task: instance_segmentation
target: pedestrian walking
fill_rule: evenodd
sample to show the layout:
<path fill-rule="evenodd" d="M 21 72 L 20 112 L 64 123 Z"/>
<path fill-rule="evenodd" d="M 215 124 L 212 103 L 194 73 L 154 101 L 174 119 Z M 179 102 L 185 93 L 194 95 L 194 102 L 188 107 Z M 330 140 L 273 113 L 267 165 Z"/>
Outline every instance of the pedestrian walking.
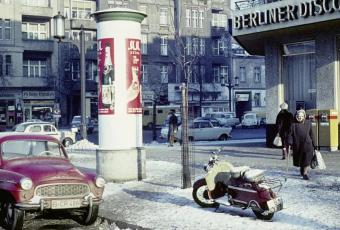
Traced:
<path fill-rule="evenodd" d="M 288 110 L 288 105 L 287 103 L 283 103 L 280 105 L 280 109 L 281 109 L 276 118 L 276 122 L 277 132 L 280 137 L 281 137 L 282 143 L 282 160 L 283 160 L 287 157 L 288 153 L 288 146 L 287 141 L 290 130 L 291 125 L 293 121 L 293 115 Z"/>
<path fill-rule="evenodd" d="M 310 120 L 306 120 L 306 115 L 305 110 L 301 109 L 296 112 L 295 119 L 291 126 L 290 133 L 287 140 L 288 144 L 292 146 L 293 154 L 293 165 L 300 168 L 300 174 L 304 180 L 309 180 L 308 171 L 312 159 L 316 148 L 314 142 L 314 136 Z"/>
<path fill-rule="evenodd" d="M 168 139 L 169 146 L 173 146 L 173 145 L 175 138 L 175 133 L 177 132 L 178 126 L 178 120 L 176 115 L 175 114 L 175 110 L 171 110 L 169 113 L 169 119 L 168 117 L 169 122 Z"/>

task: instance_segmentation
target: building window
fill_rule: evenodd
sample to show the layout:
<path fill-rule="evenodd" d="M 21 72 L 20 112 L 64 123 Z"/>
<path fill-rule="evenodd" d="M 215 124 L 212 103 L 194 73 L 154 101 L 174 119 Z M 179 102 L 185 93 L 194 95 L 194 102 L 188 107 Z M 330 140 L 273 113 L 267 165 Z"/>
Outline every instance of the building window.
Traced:
<path fill-rule="evenodd" d="M 141 37 L 141 53 L 144 55 L 148 54 L 147 53 L 148 42 L 147 39 L 148 39 L 147 34 L 142 34 Z"/>
<path fill-rule="evenodd" d="M 46 60 L 30 59 L 24 59 L 23 62 L 23 76 L 26 77 L 46 77 L 47 75 L 47 64 Z"/>
<path fill-rule="evenodd" d="M 198 50 L 199 40 L 198 38 L 193 38 L 192 41 L 192 47 L 193 55 L 197 55 L 198 54 Z"/>
<path fill-rule="evenodd" d="M 31 6 L 46 7 L 49 7 L 49 0 L 22 0 L 22 4 L 24 5 Z"/>
<path fill-rule="evenodd" d="M 201 9 L 199 12 L 199 28 L 203 28 L 204 14 L 204 13 Z"/>
<path fill-rule="evenodd" d="M 186 9 L 186 27 L 191 27 L 191 9 Z"/>
<path fill-rule="evenodd" d="M 162 65 L 161 68 L 161 83 L 168 83 L 168 66 L 164 65 Z"/>
<path fill-rule="evenodd" d="M 254 81 L 258 83 L 261 82 L 261 71 L 260 67 L 256 66 L 258 67 L 254 67 Z"/>
<path fill-rule="evenodd" d="M 205 55 L 205 39 L 204 38 L 200 38 L 200 55 L 203 56 Z"/>
<path fill-rule="evenodd" d="M 165 26 L 163 25 L 167 26 L 168 24 L 168 10 L 165 8 L 161 8 L 160 11 L 160 25 L 163 26 L 161 25 Z"/>
<path fill-rule="evenodd" d="M 213 55 L 215 56 L 219 56 L 224 54 L 224 49 L 225 51 L 226 45 L 224 39 L 213 39 L 212 43 L 213 47 L 212 46 L 213 50 Z"/>
<path fill-rule="evenodd" d="M 212 15 L 212 26 L 215 27 L 221 27 L 226 28 L 227 26 L 227 15 L 214 13 Z"/>
<path fill-rule="evenodd" d="M 192 10 L 192 24 L 193 28 L 198 28 L 198 11 L 196 10 Z"/>
<path fill-rule="evenodd" d="M 113 8 L 117 7 L 126 8 L 129 6 L 129 0 L 109 0 L 108 3 L 109 8 Z"/>
<path fill-rule="evenodd" d="M 44 40 L 48 39 L 47 38 L 47 27 L 45 23 L 39 23 L 23 22 L 22 25 L 22 38 L 25 39 Z"/>
<path fill-rule="evenodd" d="M 147 65 L 143 64 L 141 66 L 141 73 L 142 81 L 143 83 L 147 83 L 148 81 L 148 76 Z"/>
<path fill-rule="evenodd" d="M 73 61 L 71 64 L 71 74 L 72 80 L 74 80 L 75 81 L 80 79 L 80 65 L 79 61 Z"/>
<path fill-rule="evenodd" d="M 4 39 L 5 40 L 10 40 L 11 38 L 11 30 L 12 25 L 10 20 L 8 19 L 1 19 L 0 17 L 0 40 Z"/>
<path fill-rule="evenodd" d="M 245 67 L 241 67 L 239 68 L 240 74 L 239 72 L 240 77 L 240 81 L 243 82 L 247 81 L 246 80 L 246 68 Z"/>
<path fill-rule="evenodd" d="M 193 69 L 192 74 L 192 83 L 199 83 L 200 76 L 199 67 L 198 65 L 193 65 L 192 68 Z"/>
<path fill-rule="evenodd" d="M 201 65 L 203 66 L 200 66 L 200 79 L 201 83 L 205 83 L 206 82 L 205 77 L 205 66 Z"/>
<path fill-rule="evenodd" d="M 163 56 L 167 56 L 168 54 L 168 42 L 167 37 L 161 37 L 161 55 Z"/>
<path fill-rule="evenodd" d="M 5 68 L 5 73 L 7 76 L 11 74 L 12 72 L 12 59 L 11 55 L 6 55 L 5 58 L 6 65 Z"/>
<path fill-rule="evenodd" d="M 84 31 L 85 41 L 96 41 L 96 32 L 90 31 Z M 70 39 L 72 40 L 79 41 L 80 39 L 80 30 L 72 30 Z M 66 34 L 66 30 L 65 33 L 65 37 L 67 38 Z"/>
<path fill-rule="evenodd" d="M 220 71 L 221 78 L 220 81 L 222 83 L 228 83 L 229 79 L 228 74 L 228 67 L 226 66 L 221 66 Z"/>
<path fill-rule="evenodd" d="M 90 19 L 90 15 L 95 11 L 96 7 L 96 3 L 95 1 L 77 0 L 72 0 L 71 5 L 72 3 L 72 8 L 71 6 L 72 12 L 72 19 Z"/>
<path fill-rule="evenodd" d="M 214 83 L 219 83 L 220 81 L 220 68 L 218 66 L 214 66 L 213 69 L 213 79 Z"/>
<path fill-rule="evenodd" d="M 191 41 L 191 37 L 186 37 L 186 48 L 185 46 L 186 50 L 186 54 L 189 55 L 191 55 L 192 52 L 191 51 L 192 47 L 190 46 L 192 46 Z"/>
<path fill-rule="evenodd" d="M 94 61 L 89 61 L 87 62 L 86 63 L 86 79 L 89 80 L 97 80 L 97 63 Z"/>
<path fill-rule="evenodd" d="M 4 76 L 3 75 L 3 55 L 0 55 L 0 77 Z"/>
<path fill-rule="evenodd" d="M 254 98 L 254 106 L 256 107 L 260 107 L 261 105 L 261 97 L 260 93 L 255 93 Z"/>

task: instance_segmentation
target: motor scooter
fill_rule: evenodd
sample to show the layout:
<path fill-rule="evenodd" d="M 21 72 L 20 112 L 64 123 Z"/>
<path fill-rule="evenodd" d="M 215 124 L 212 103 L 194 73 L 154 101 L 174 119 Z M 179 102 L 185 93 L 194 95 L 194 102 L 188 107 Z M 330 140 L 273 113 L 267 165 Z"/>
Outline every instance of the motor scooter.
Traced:
<path fill-rule="evenodd" d="M 267 220 L 272 220 L 274 213 L 283 209 L 283 202 L 281 198 L 276 195 L 282 187 L 282 182 L 279 180 L 272 180 L 266 179 L 263 170 L 255 169 L 251 169 L 247 166 L 236 167 L 227 161 L 220 161 L 218 155 L 221 150 L 220 148 L 218 151 L 213 153 L 207 165 L 204 166 L 204 169 L 207 173 L 205 177 L 198 180 L 194 183 L 192 195 L 195 202 L 203 208 L 217 208 L 221 205 L 237 207 L 244 209 L 251 208 L 258 219 Z"/>

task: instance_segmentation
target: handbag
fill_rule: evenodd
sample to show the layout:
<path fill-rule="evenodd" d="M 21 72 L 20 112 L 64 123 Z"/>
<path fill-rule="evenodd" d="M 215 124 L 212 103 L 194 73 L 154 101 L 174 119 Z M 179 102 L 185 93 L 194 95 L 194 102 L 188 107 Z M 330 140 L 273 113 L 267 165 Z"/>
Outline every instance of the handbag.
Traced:
<path fill-rule="evenodd" d="M 279 135 L 278 133 L 274 139 L 273 144 L 274 145 L 278 147 L 281 147 L 282 145 L 282 140 L 280 136 Z"/>
<path fill-rule="evenodd" d="M 317 162 L 317 166 L 318 164 L 317 168 L 321 170 L 325 170 L 326 168 L 326 166 L 322 156 L 321 152 L 317 150 L 315 150 L 315 154 Z"/>

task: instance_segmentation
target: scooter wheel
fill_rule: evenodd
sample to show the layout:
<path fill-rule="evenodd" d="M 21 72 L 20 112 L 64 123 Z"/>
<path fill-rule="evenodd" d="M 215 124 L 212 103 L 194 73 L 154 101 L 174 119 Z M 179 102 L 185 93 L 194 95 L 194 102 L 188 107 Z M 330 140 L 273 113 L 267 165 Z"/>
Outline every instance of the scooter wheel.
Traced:
<path fill-rule="evenodd" d="M 208 188 L 207 188 L 205 179 L 201 179 L 197 181 L 196 181 L 193 187 L 193 190 L 192 195 L 195 202 L 199 205 L 204 208 L 215 208 L 219 207 L 219 204 L 208 198 Z"/>
<path fill-rule="evenodd" d="M 253 210 L 254 213 L 258 219 L 265 220 L 271 220 L 273 218 L 274 214 L 275 213 L 269 213 L 265 215 L 266 214 L 262 214 L 264 213 L 256 210 Z"/>

